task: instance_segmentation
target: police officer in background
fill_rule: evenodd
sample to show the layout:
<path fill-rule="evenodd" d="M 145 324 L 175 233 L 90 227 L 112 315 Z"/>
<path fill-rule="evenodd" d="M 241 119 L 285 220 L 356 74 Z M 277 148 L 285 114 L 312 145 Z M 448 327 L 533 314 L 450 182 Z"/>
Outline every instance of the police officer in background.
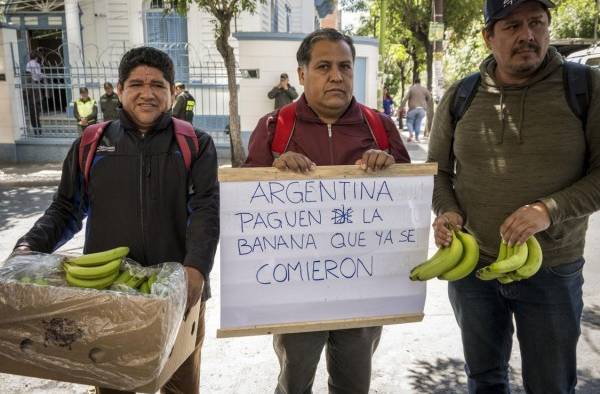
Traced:
<path fill-rule="evenodd" d="M 86 127 L 97 122 L 98 110 L 97 105 L 95 100 L 89 97 L 88 89 L 85 86 L 80 89 L 80 98 L 74 102 L 74 116 L 77 121 L 79 134 L 81 134 Z"/>
<path fill-rule="evenodd" d="M 193 96 L 185 89 L 185 85 L 178 81 L 175 85 L 176 98 L 172 110 L 172 116 L 176 118 L 181 119 L 193 124 L 194 109 L 196 102 Z"/>

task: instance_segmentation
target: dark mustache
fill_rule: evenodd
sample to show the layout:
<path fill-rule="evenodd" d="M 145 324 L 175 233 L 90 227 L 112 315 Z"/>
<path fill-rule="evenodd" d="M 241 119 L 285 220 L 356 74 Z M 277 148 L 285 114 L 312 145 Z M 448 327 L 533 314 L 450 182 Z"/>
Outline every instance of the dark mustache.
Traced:
<path fill-rule="evenodd" d="M 536 44 L 531 42 L 527 42 L 513 49 L 512 53 L 513 55 L 521 51 L 526 50 L 533 50 L 537 52 L 539 52 L 540 46 Z"/>

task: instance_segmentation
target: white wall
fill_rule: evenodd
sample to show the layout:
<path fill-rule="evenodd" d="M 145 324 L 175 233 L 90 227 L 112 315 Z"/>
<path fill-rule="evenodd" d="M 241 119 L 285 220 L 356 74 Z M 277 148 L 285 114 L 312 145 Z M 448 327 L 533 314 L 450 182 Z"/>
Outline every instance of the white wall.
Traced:
<path fill-rule="evenodd" d="M 14 77 L 12 67 L 11 47 L 10 42 L 16 43 L 16 30 L 10 29 L 0 29 L 0 72 L 6 75 L 6 81 L 0 81 L 0 120 L 0 144 L 13 144 L 15 140 L 20 134 L 20 127 L 19 120 L 23 118 L 22 105 L 19 105 L 20 96 L 14 93 Z"/>
<path fill-rule="evenodd" d="M 378 55 L 378 46 L 359 43 L 361 42 L 359 37 L 355 43 L 356 55 L 358 57 L 367 57 L 366 67 L 365 96 L 365 100 L 364 104 L 373 108 L 378 108 L 377 91 Z"/>

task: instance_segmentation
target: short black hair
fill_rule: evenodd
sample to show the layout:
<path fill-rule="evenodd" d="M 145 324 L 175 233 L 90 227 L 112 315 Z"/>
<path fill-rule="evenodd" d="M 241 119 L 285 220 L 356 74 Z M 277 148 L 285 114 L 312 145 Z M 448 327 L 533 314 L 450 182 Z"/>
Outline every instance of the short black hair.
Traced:
<path fill-rule="evenodd" d="M 298 50 L 296 55 L 298 66 L 303 66 L 309 64 L 312 49 L 315 43 L 322 40 L 334 41 L 344 41 L 349 45 L 352 55 L 352 60 L 355 61 L 355 49 L 352 38 L 332 28 L 324 28 L 316 30 L 304 38 Z"/>
<path fill-rule="evenodd" d="M 88 88 L 86 87 L 80 87 L 79 91 L 81 95 L 83 93 L 88 93 Z"/>
<path fill-rule="evenodd" d="M 158 49 L 151 47 L 144 46 L 142 47 L 133 48 L 124 54 L 119 65 L 118 76 L 118 83 L 122 86 L 129 76 L 133 69 L 141 65 L 149 66 L 157 69 L 162 72 L 164 77 L 172 87 L 174 82 L 174 66 L 172 61 L 166 53 Z"/>
<path fill-rule="evenodd" d="M 109 87 L 112 88 L 113 88 L 113 87 L 112 83 L 108 82 L 106 82 L 103 84 L 103 88 L 105 89 Z"/>
<path fill-rule="evenodd" d="M 414 79 L 414 83 L 416 84 L 421 82 L 419 77 L 415 77 Z"/>

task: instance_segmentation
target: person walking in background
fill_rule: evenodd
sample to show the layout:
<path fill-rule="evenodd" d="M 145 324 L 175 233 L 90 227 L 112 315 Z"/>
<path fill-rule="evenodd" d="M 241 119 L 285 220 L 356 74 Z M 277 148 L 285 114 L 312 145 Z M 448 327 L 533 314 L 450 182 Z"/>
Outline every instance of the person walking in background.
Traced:
<path fill-rule="evenodd" d="M 400 108 L 403 109 L 408 102 L 408 111 L 406 114 L 406 125 L 409 132 L 408 142 L 412 142 L 414 137 L 416 142 L 420 142 L 420 138 L 419 138 L 422 122 L 427 113 L 432 113 L 432 108 L 433 106 L 431 94 L 424 86 L 420 85 L 420 79 L 416 78 L 413 85 L 409 89 L 407 93 L 400 104 Z"/>
<path fill-rule="evenodd" d="M 384 87 L 383 94 L 383 109 L 385 114 L 391 117 L 393 114 L 393 106 L 395 105 L 394 101 L 389 92 L 389 89 L 386 87 Z"/>
<path fill-rule="evenodd" d="M 195 99 L 186 89 L 185 84 L 179 82 L 175 82 L 175 88 L 176 98 L 172 110 L 172 116 L 178 119 L 184 120 L 192 124 L 193 124 L 194 111 L 196 103 Z"/>
<path fill-rule="evenodd" d="M 304 86 L 304 95 L 296 101 L 260 119 L 250 138 L 248 156 L 245 167 L 275 167 L 281 170 L 308 172 L 316 165 L 359 165 L 365 170 L 375 171 L 388 167 L 394 163 L 409 163 L 410 159 L 398 131 L 390 118 L 358 103 L 353 95 L 353 77 L 355 50 L 352 39 L 334 29 L 325 28 L 315 31 L 304 38 L 297 52 L 299 82 Z M 273 344 L 281 367 L 275 392 L 279 394 L 298 394 L 311 393 L 316 370 L 323 349 L 326 345 L 330 393 L 368 394 L 370 385 L 372 358 L 380 339 L 382 326 L 361 328 L 274 335 Z M 275 133 L 291 129 L 284 152 L 274 152 L 273 142 Z M 372 111 L 372 115 L 380 119 L 382 128 L 373 133 L 371 129 L 377 127 L 367 123 L 364 111 Z M 390 148 L 386 151 L 382 150 L 374 136 L 384 134 Z M 288 111 L 295 119 L 278 115 L 282 111 Z M 293 127 L 275 128 L 286 121 Z"/>
<path fill-rule="evenodd" d="M 103 86 L 105 93 L 100 98 L 100 107 L 102 114 L 104 120 L 115 120 L 119 118 L 119 110 L 120 102 L 118 97 L 116 93 L 114 93 L 113 86 L 110 82 L 105 82 Z"/>
<path fill-rule="evenodd" d="M 428 162 L 437 162 L 439 171 L 434 180 L 433 207 L 436 216 L 433 227 L 436 245 L 448 246 L 452 236 L 449 228 L 464 228 L 476 238 L 480 246 L 480 269 L 497 259 L 501 238 L 510 246 L 521 245 L 534 233 L 543 251 L 543 265 L 537 273 L 528 279 L 506 283 L 495 280 L 484 281 L 477 278 L 474 271 L 464 279 L 448 283 L 448 294 L 461 334 L 470 393 L 510 393 L 509 366 L 515 326 L 521 355 L 523 384 L 526 392 L 536 394 L 574 394 L 577 381 L 577 345 L 581 330 L 584 249 L 589 216 L 600 208 L 600 73 L 586 66 L 566 62 L 557 50 L 549 45 L 550 8 L 555 6 L 550 0 L 486 0 L 484 4 L 485 27 L 482 32 L 486 45 L 492 54 L 481 63 L 479 72 L 453 85 L 443 97 L 436 112 L 429 147 Z M 570 93 L 587 91 L 592 94 L 574 95 Z"/>
<path fill-rule="evenodd" d="M 268 94 L 268 99 L 275 99 L 274 106 L 275 111 L 285 105 L 290 103 L 298 97 L 298 94 L 296 90 L 293 86 L 289 84 L 289 79 L 287 73 L 282 73 L 280 76 L 280 81 L 278 85 L 274 86 L 272 90 Z"/>
<path fill-rule="evenodd" d="M 89 93 L 87 87 L 83 87 L 79 89 L 80 95 L 79 99 L 74 102 L 74 116 L 77 122 L 78 126 L 78 130 L 80 135 L 87 126 L 93 124 L 97 123 L 98 110 L 97 106 L 96 101 L 89 97 Z"/>

